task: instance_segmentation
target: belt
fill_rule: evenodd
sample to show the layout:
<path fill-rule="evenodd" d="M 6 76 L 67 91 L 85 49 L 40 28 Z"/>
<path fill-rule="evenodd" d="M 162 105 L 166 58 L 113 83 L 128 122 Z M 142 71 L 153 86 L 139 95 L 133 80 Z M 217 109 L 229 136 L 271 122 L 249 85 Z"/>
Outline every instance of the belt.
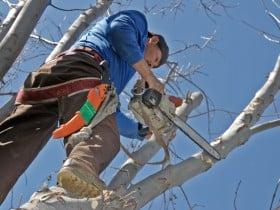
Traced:
<path fill-rule="evenodd" d="M 62 53 L 62 55 L 66 55 L 71 53 L 72 52 L 82 52 L 86 53 L 96 60 L 99 63 L 104 60 L 100 55 L 100 54 L 93 49 L 89 47 L 81 46 L 76 46 L 75 48 L 67 50 L 66 52 Z"/>
<path fill-rule="evenodd" d="M 59 98 L 65 96 L 70 96 L 83 92 L 87 91 L 95 87 L 100 84 L 101 84 L 101 80 L 99 78 L 93 77 L 88 77 L 84 78 L 81 78 L 75 79 L 62 83 L 59 84 L 42 87 L 36 88 L 23 88 L 19 91 L 17 95 L 15 104 L 35 104 L 41 102 L 41 103 L 46 102 L 51 102 L 55 101 Z"/>

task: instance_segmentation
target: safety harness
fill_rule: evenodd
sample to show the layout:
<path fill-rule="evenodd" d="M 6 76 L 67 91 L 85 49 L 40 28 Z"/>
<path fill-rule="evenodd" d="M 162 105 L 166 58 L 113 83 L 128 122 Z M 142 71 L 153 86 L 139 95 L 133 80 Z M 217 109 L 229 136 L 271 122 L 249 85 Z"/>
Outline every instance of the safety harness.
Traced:
<path fill-rule="evenodd" d="M 93 88 L 88 92 L 87 100 L 80 109 L 67 123 L 63 124 L 57 129 L 53 132 L 53 138 L 60 138 L 68 136 L 78 131 L 83 127 L 90 124 L 90 123 L 95 116 L 101 105 L 106 97 L 110 85 L 106 84 L 100 84 Z"/>
<path fill-rule="evenodd" d="M 71 96 L 79 93 L 88 91 L 93 88 L 100 84 L 101 84 L 101 82 L 100 78 L 94 77 L 88 77 L 84 78 L 80 78 L 71 80 L 63 83 L 37 88 L 24 88 L 20 89 L 17 95 L 15 104 L 36 104 L 40 103 L 53 102 L 60 98 L 64 96 Z"/>

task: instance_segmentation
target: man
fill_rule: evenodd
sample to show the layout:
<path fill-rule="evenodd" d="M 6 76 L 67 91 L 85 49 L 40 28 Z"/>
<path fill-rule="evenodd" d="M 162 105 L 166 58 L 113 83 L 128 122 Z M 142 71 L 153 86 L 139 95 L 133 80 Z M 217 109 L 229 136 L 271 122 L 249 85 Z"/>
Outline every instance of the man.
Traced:
<path fill-rule="evenodd" d="M 18 95 L 17 100 L 18 104 L 12 114 L 0 124 L 0 201 L 2 202 L 13 185 L 47 142 L 57 126 L 57 121 L 64 123 L 71 119 L 77 110 L 85 103 L 87 95 L 86 86 L 88 77 L 94 84 L 102 75 L 104 70 L 99 65 L 100 61 L 107 60 L 109 67 L 109 81 L 115 86 L 118 95 L 122 92 L 128 82 L 136 71 L 148 83 L 149 87 L 157 90 L 163 93 L 164 86 L 152 73 L 151 68 L 158 67 L 166 62 L 168 55 L 168 47 L 163 37 L 148 32 L 146 18 L 142 13 L 132 10 L 120 12 L 104 19 L 99 22 L 87 33 L 69 50 L 63 53 L 53 60 L 41 66 L 37 71 L 30 74 L 24 84 L 24 89 Z M 58 175 L 58 185 L 63 187 L 68 191 L 80 197 L 93 197 L 98 195 L 105 187 L 103 182 L 97 177 L 108 165 L 120 149 L 119 134 L 128 137 L 142 139 L 145 134 L 141 133 L 141 125 L 128 118 L 118 110 L 116 114 L 110 115 L 93 128 L 91 139 L 78 143 L 74 148 L 67 144 L 67 137 L 65 140 L 67 159 Z"/>

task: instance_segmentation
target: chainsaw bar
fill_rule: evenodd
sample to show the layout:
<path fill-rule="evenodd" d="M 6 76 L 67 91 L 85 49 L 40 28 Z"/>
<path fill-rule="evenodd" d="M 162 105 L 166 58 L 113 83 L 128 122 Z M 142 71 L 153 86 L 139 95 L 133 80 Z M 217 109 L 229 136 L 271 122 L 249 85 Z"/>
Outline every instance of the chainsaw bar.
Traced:
<path fill-rule="evenodd" d="M 161 111 L 170 121 L 186 135 L 201 148 L 205 151 L 210 155 L 216 159 L 220 161 L 221 157 L 218 151 L 207 142 L 207 140 L 202 137 L 197 131 L 190 126 L 177 116 L 171 119 L 167 114 L 162 111 Z"/>

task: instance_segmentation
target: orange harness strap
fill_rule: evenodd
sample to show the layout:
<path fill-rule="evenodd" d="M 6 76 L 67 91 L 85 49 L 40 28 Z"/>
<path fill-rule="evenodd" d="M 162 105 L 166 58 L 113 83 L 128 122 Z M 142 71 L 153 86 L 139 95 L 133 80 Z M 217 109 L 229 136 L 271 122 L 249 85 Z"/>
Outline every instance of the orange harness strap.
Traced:
<path fill-rule="evenodd" d="M 87 101 L 85 103 L 81 108 L 67 123 L 63 124 L 53 132 L 53 138 L 60 138 L 68 136 L 78 131 L 83 127 L 87 125 L 91 122 L 106 96 L 107 91 L 110 85 L 106 84 L 101 84 L 90 90 L 87 97 Z"/>

